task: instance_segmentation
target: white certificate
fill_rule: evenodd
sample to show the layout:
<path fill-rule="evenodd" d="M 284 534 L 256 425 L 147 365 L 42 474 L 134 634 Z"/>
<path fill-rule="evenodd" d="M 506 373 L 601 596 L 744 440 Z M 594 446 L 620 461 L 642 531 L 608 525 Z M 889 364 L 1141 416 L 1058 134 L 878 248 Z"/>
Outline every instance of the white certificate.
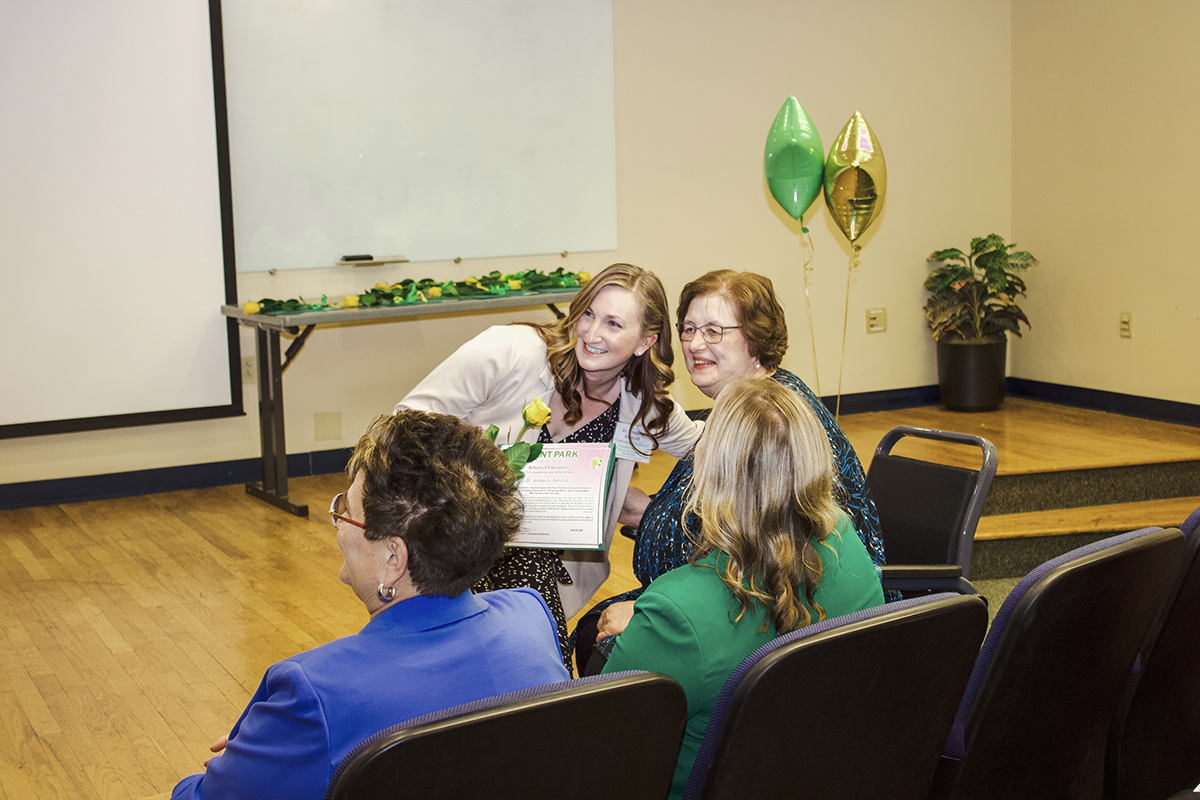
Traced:
<path fill-rule="evenodd" d="M 574 444 L 545 445 L 539 458 L 523 467 L 524 477 L 520 482 L 519 493 L 525 508 L 521 530 L 510 546 L 561 549 L 602 550 L 610 479 L 615 460 L 612 443 L 582 443 Z"/>

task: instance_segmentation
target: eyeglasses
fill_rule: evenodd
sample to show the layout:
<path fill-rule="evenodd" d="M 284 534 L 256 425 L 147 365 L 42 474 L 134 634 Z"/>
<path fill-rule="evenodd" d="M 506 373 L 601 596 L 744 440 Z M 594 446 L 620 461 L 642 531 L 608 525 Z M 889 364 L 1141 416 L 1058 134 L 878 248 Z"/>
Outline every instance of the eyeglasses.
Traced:
<path fill-rule="evenodd" d="M 693 340 L 697 332 L 701 333 L 703 340 L 707 343 L 712 344 L 719 343 L 722 339 L 725 332 L 734 329 L 740 328 L 742 326 L 723 326 L 711 325 L 698 328 L 693 325 L 681 325 L 679 328 L 679 335 L 682 342 L 689 342 Z"/>
<path fill-rule="evenodd" d="M 340 493 L 333 498 L 329 511 L 331 519 L 335 529 L 339 521 L 343 521 L 365 530 L 365 525 L 346 516 L 347 506 L 345 493 Z"/>

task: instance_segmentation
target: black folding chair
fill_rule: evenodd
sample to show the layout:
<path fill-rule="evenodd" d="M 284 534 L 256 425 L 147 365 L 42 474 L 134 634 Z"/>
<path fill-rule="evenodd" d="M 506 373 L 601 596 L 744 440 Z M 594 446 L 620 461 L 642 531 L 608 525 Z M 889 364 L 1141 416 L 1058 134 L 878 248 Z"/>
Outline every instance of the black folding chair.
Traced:
<path fill-rule="evenodd" d="M 1110 733 L 1105 769 L 1105 797 L 1111 800 L 1158 800 L 1200 784 L 1200 534 L 1190 534 L 1175 581 L 1157 615 L 1126 684 Z M 1200 509 L 1193 517 L 1200 518 Z"/>
<path fill-rule="evenodd" d="M 882 438 L 871 461 L 866 483 L 877 509 L 887 562 L 881 569 L 884 590 L 918 590 L 951 591 L 974 594 L 969 578 L 973 539 L 998 463 L 997 449 L 986 439 L 974 435 L 908 426 L 896 426 Z M 890 452 L 897 443 L 907 436 L 969 446 L 981 450 L 982 462 L 978 470 L 895 455 Z"/>
<path fill-rule="evenodd" d="M 938 800 L 1053 800 L 1100 797 L 1106 741 L 1122 687 L 1167 588 L 1176 573 L 1184 542 L 1179 530 L 1148 528 L 1093 543 L 1047 562 L 1028 574 L 1007 597 L 992 623 L 963 698 L 930 795 Z"/>
<path fill-rule="evenodd" d="M 925 800 L 941 750 L 987 624 L 986 604 L 978 597 L 946 593 L 901 601 L 816 623 L 776 639 L 749 656 L 727 681 L 719 697 L 689 780 L 684 799 L 811 798 Z"/>
<path fill-rule="evenodd" d="M 661 800 L 666 796 L 676 763 L 686 717 L 686 700 L 681 686 L 668 676 L 642 672 L 623 672 L 532 688 L 447 709 L 402 723 L 370 737 L 342 760 L 329 785 L 326 800 L 391 800 L 398 797 L 430 799 L 483 800 L 506 797 L 540 800 L 630 798 L 634 800 Z"/>

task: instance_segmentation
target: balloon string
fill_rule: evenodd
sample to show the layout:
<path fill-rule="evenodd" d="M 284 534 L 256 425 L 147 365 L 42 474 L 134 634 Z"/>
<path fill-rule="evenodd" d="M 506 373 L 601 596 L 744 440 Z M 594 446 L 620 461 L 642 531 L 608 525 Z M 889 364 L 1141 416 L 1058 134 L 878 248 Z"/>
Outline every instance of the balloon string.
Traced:
<path fill-rule="evenodd" d="M 812 261 L 813 261 L 811 236 L 804 227 L 802 222 L 802 232 L 799 238 L 804 279 L 804 285 L 808 315 L 808 321 L 810 329 L 810 339 L 813 356 L 813 369 L 818 397 L 821 396 L 819 377 L 819 370 L 817 362 L 817 351 L 815 343 L 815 333 L 810 288 L 810 280 L 813 272 Z M 808 237 L 809 251 L 808 257 L 805 259 L 806 252 L 804 244 L 806 235 Z"/>
<path fill-rule="evenodd" d="M 848 267 L 846 297 L 843 324 L 843 336 L 836 403 L 835 408 L 835 422 L 840 418 L 840 404 L 842 392 L 842 379 L 844 372 L 844 368 L 847 338 L 850 288 L 854 274 L 859 265 L 858 260 L 858 254 L 861 250 L 861 246 L 853 244 Z"/>

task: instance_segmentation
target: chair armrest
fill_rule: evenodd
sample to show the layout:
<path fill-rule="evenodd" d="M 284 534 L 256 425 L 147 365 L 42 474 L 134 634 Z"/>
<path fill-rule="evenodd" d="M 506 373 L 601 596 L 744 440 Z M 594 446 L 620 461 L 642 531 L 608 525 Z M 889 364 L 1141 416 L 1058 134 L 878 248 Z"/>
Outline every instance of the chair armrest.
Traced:
<path fill-rule="evenodd" d="M 968 580 L 962 577 L 961 567 L 957 565 L 885 565 L 877 568 L 884 591 L 947 591 L 970 595 L 978 595 L 978 591 Z"/>

